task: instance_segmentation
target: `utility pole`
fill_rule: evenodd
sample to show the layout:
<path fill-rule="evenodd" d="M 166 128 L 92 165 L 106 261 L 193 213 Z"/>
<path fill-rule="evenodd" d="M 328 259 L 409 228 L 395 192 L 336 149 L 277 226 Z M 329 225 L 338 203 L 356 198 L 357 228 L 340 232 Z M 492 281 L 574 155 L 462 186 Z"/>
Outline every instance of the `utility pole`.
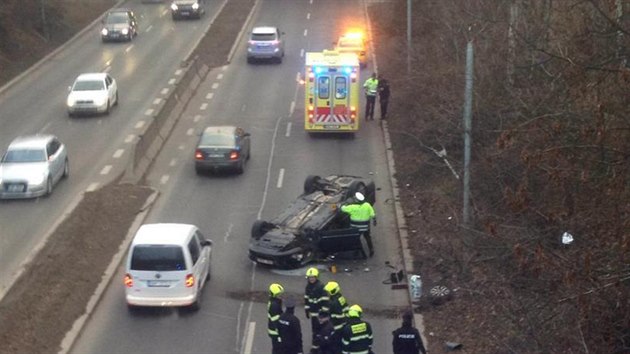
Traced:
<path fill-rule="evenodd" d="M 410 75 L 411 73 L 411 54 L 412 46 L 411 42 L 412 38 L 411 37 L 412 29 L 411 31 L 412 25 L 412 18 L 411 14 L 412 6 L 412 0 L 407 0 L 407 74 Z"/>
<path fill-rule="evenodd" d="M 45 0 L 40 0 L 40 10 L 42 22 L 42 32 L 43 36 L 47 39 L 50 39 L 48 28 L 48 26 L 46 16 L 45 4 Z"/>
<path fill-rule="evenodd" d="M 464 166 L 463 193 L 463 222 L 465 225 L 469 225 L 470 219 L 470 160 L 472 116 L 472 104 L 473 82 L 473 41 L 469 40 L 467 45 L 466 60 L 466 70 L 465 97 L 464 114 L 463 118 L 464 122 Z"/>

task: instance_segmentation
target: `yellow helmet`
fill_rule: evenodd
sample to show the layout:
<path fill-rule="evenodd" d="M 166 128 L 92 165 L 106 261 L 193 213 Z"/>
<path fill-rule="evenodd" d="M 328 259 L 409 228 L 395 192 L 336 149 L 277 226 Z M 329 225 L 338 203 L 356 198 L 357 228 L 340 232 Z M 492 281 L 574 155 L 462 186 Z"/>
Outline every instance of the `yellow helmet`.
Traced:
<path fill-rule="evenodd" d="M 361 307 L 359 305 L 355 304 L 349 308 L 348 315 L 348 317 L 361 317 L 362 313 L 363 312 Z"/>
<path fill-rule="evenodd" d="M 317 268 L 311 267 L 306 272 L 306 277 L 317 277 L 319 276 L 319 272 Z"/>
<path fill-rule="evenodd" d="M 274 283 L 269 286 L 269 290 L 270 296 L 275 297 L 279 296 L 280 295 L 284 292 L 284 289 L 280 284 Z"/>
<path fill-rule="evenodd" d="M 328 292 L 330 295 L 334 295 L 340 292 L 340 287 L 338 283 L 333 281 L 330 281 L 325 285 L 324 290 Z"/>

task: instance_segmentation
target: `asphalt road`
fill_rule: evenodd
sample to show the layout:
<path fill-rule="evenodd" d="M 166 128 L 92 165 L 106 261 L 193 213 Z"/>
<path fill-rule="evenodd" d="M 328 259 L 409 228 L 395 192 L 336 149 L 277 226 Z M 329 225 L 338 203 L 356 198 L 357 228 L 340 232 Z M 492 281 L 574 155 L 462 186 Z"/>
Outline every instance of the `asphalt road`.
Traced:
<path fill-rule="evenodd" d="M 37 133 L 56 134 L 68 147 L 71 170 L 70 178 L 59 183 L 50 197 L 31 200 L 0 201 L 0 295 L 4 292 L 26 259 L 78 199 L 83 191 L 95 188 L 110 181 L 122 171 L 129 157 L 129 137 L 154 106 L 156 100 L 164 96 L 172 85 L 168 82 L 176 77 L 180 63 L 195 46 L 224 1 L 207 1 L 206 16 L 199 21 L 172 21 L 167 4 L 144 5 L 137 1 L 131 1 L 122 5 L 133 9 L 139 21 L 139 35 L 131 42 L 102 44 L 100 38 L 100 24 L 96 25 L 39 68 L 0 94 L 0 146 L 3 150 L 16 136 Z M 120 104 L 107 116 L 68 118 L 65 103 L 69 87 L 80 73 L 107 71 L 118 81 Z"/>
<path fill-rule="evenodd" d="M 377 121 L 364 124 L 355 139 L 333 136 L 311 138 L 303 130 L 303 89 L 296 80 L 303 69 L 303 52 L 327 49 L 342 30 L 352 26 L 364 26 L 364 7 L 361 1 L 313 0 L 262 0 L 251 24 L 277 24 L 286 34 L 286 57 L 282 64 L 247 65 L 245 59 L 245 38 L 241 41 L 231 65 L 211 71 L 158 157 L 148 176 L 148 182 L 162 192 L 146 222 L 180 222 L 197 224 L 213 242 L 213 278 L 204 292 L 202 309 L 196 313 L 166 309 L 150 309 L 135 315 L 129 314 L 125 305 L 121 266 L 73 349 L 74 353 L 269 353 L 271 348 L 266 332 L 266 302 L 248 300 L 251 293 L 264 294 L 270 282 L 281 282 L 289 292 L 302 296 L 305 283 L 304 270 L 280 272 L 254 266 L 247 258 L 250 226 L 255 219 L 273 217 L 301 192 L 305 177 L 310 174 L 324 175 L 338 173 L 373 177 L 378 188 L 376 208 L 380 223 L 373 233 L 377 252 L 375 257 L 365 261 L 340 261 L 338 274 L 327 273 L 325 263 L 316 265 L 324 271 L 322 280 L 337 280 L 350 303 L 358 303 L 363 307 L 366 319 L 373 324 L 376 353 L 391 352 L 391 331 L 399 325 L 399 320 L 386 314 L 409 303 L 405 290 L 392 290 L 381 282 L 389 277 L 390 268 L 384 262 L 399 266 L 401 261 L 400 248 L 396 234 L 391 191 L 382 134 Z M 199 176 L 195 174 L 192 156 L 198 134 L 206 125 L 232 124 L 241 126 L 252 133 L 252 157 L 243 175 L 222 174 L 213 176 Z M 310 328 L 300 307 L 295 313 L 301 318 L 306 350 L 310 348 Z"/>

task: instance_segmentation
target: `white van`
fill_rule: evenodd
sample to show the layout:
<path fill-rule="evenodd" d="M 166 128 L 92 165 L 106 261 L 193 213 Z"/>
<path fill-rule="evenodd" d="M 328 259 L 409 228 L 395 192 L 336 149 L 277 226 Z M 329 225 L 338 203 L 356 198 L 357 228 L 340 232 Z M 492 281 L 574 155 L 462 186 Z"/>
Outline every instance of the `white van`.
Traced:
<path fill-rule="evenodd" d="M 194 310 L 199 309 L 202 290 L 211 273 L 210 265 L 212 241 L 206 239 L 195 225 L 184 224 L 146 224 L 141 226 L 135 235 L 129 250 L 124 280 L 126 297 L 126 301 L 130 310 L 137 306 L 176 307 L 189 306 Z"/>

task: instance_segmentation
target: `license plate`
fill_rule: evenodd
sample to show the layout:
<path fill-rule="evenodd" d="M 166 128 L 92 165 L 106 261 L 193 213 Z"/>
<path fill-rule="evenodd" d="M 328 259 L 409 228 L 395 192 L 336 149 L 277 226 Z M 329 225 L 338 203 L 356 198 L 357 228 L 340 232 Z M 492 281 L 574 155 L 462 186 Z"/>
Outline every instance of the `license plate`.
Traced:
<path fill-rule="evenodd" d="M 13 184 L 8 186 L 8 191 L 11 192 L 23 192 L 24 190 L 24 186 L 20 184 Z"/>
<path fill-rule="evenodd" d="M 187 11 L 182 11 L 181 14 L 185 16 L 188 16 L 190 13 Z"/>
<path fill-rule="evenodd" d="M 169 282 L 163 281 L 159 281 L 150 280 L 146 282 L 149 287 L 169 287 Z"/>
<path fill-rule="evenodd" d="M 324 128 L 327 129 L 340 129 L 340 125 L 324 125 Z"/>
<path fill-rule="evenodd" d="M 208 156 L 212 158 L 220 158 L 224 156 L 223 154 L 209 154 Z"/>
<path fill-rule="evenodd" d="M 260 263 L 264 264 L 273 265 L 274 263 L 273 261 L 265 259 L 259 258 L 257 258 L 257 262 Z"/>

